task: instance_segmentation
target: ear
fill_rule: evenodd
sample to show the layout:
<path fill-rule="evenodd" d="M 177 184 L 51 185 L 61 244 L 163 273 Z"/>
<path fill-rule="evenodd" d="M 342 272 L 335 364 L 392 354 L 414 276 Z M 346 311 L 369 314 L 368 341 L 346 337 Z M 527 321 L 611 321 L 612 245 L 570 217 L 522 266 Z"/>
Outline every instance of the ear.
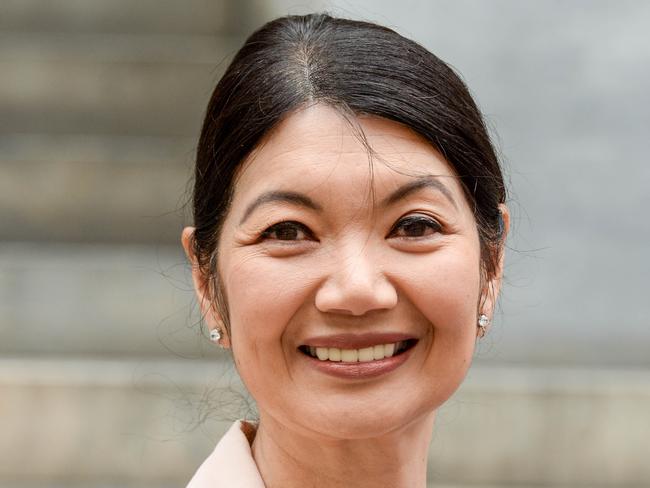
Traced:
<path fill-rule="evenodd" d="M 496 305 L 502 282 L 505 251 L 505 243 L 510 227 L 510 214 L 508 209 L 504 204 L 500 204 L 499 208 L 502 218 L 503 226 L 499 244 L 499 257 L 494 276 L 485 284 L 480 301 L 479 314 L 485 314 L 492 322 Z"/>
<path fill-rule="evenodd" d="M 200 308 L 202 317 L 210 330 L 218 328 L 221 333 L 220 345 L 226 348 L 230 348 L 230 340 L 221 315 L 212 299 L 212 295 L 208 278 L 198 264 L 198 260 L 194 252 L 193 239 L 195 227 L 185 227 L 182 232 L 181 241 L 187 257 L 192 267 L 192 279 L 196 295 Z"/>

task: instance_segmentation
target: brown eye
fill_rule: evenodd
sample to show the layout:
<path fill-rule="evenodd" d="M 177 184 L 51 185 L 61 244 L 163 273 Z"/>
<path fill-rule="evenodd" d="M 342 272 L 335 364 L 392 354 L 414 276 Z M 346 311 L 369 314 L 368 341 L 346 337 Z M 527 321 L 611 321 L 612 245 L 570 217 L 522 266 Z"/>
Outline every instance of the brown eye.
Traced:
<path fill-rule="evenodd" d="M 397 237 L 414 238 L 423 237 L 434 234 L 441 231 L 441 225 L 435 220 L 433 218 L 421 215 L 410 215 L 398 221 L 390 232 L 390 237 Z"/>
<path fill-rule="evenodd" d="M 273 225 L 264 231 L 261 236 L 262 239 L 267 239 L 283 241 L 294 241 L 308 239 L 312 237 L 311 233 L 307 227 L 295 221 L 288 221 L 282 222 Z"/>

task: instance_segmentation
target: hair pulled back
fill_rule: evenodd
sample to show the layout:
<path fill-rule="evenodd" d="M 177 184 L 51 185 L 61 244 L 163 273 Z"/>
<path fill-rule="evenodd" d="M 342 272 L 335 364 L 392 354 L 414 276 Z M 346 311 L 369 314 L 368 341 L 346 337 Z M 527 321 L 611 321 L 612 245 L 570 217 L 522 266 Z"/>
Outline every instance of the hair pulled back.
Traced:
<path fill-rule="evenodd" d="M 460 178 L 464 192 L 476 219 L 481 248 L 481 265 L 485 279 L 495 274 L 502 249 L 502 221 L 499 205 L 505 201 L 505 187 L 500 167 L 480 112 L 463 82 L 449 66 L 417 43 L 403 37 L 392 30 L 375 24 L 332 17 L 324 13 L 302 16 L 288 16 L 271 21 L 252 34 L 238 52 L 214 90 L 206 112 L 197 150 L 193 204 L 194 225 L 193 248 L 199 266 L 207 276 L 217 276 L 217 249 L 221 228 L 231 202 L 236 171 L 261 140 L 281 119 L 306 104 L 323 103 L 351 114 L 379 116 L 405 125 L 431 143 L 446 159 Z"/>

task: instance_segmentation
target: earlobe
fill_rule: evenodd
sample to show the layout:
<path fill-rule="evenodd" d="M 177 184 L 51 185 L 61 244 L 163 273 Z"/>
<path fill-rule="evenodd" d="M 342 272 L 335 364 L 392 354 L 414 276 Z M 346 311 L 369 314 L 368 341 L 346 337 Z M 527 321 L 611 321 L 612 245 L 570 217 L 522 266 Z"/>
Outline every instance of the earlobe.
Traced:
<path fill-rule="evenodd" d="M 505 243 L 510 227 L 510 215 L 509 210 L 505 204 L 500 204 L 499 209 L 500 213 L 499 224 L 498 258 L 494 276 L 486 283 L 481 296 L 478 313 L 478 322 L 477 337 L 483 337 L 487 331 L 493 319 L 495 307 L 500 290 L 502 281 L 505 250 Z"/>
<path fill-rule="evenodd" d="M 500 276 L 496 276 L 488 282 L 483 290 L 479 304 L 479 307 L 477 317 L 477 337 L 482 338 L 486 335 L 490 328 L 493 319 L 495 306 L 499 291 L 500 281 Z"/>
<path fill-rule="evenodd" d="M 225 348 L 230 348 L 230 343 L 229 338 L 221 316 L 213 303 L 210 285 L 208 277 L 200 267 L 194 251 L 193 240 L 195 227 L 185 227 L 182 232 L 181 238 L 182 244 L 191 267 L 192 277 L 195 292 L 203 320 L 204 320 L 210 331 L 210 337 L 216 337 L 212 331 L 219 331 L 220 337 L 218 341 L 219 345 Z"/>

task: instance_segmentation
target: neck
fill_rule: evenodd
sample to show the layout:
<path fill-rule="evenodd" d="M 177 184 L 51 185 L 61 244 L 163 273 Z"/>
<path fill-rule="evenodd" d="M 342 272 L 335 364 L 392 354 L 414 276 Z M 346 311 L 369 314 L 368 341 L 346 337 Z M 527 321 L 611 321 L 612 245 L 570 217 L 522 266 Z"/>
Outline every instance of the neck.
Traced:
<path fill-rule="evenodd" d="M 297 433 L 260 412 L 260 424 L 252 447 L 254 458 L 267 488 L 306 488 L 327 486 L 333 488 L 340 488 L 354 486 L 360 488 L 422 488 L 426 487 L 427 456 L 435 413 L 431 413 L 412 422 L 399 430 L 368 439 L 336 439 L 322 435 L 309 433 Z"/>

